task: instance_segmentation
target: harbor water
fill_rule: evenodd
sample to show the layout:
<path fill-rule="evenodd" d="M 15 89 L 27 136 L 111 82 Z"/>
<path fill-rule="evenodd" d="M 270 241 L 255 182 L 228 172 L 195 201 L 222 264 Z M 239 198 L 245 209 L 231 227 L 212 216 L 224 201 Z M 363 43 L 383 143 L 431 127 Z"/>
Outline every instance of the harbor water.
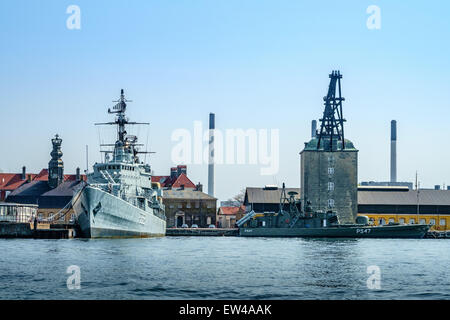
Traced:
<path fill-rule="evenodd" d="M 167 237 L 145 239 L 63 240 L 32 240 L 22 239 L 0 240 L 0 299 L 450 299 L 450 240 L 416 239 L 329 239 L 210 237 Z M 67 285 L 68 279 L 72 275 L 70 265 L 79 267 L 80 288 Z M 378 289 L 369 278 L 374 267 L 378 270 L 377 277 Z"/>

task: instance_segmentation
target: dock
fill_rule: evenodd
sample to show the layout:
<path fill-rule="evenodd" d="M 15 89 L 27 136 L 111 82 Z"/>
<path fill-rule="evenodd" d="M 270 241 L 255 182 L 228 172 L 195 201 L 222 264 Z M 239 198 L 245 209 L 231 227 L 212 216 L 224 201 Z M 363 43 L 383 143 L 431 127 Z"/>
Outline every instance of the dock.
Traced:
<path fill-rule="evenodd" d="M 76 237 L 76 227 L 68 225 L 38 224 L 35 230 L 32 223 L 23 223 L 1 222 L 0 225 L 0 238 L 6 238 L 13 239 L 11 238 L 34 239 L 70 239 Z"/>
<path fill-rule="evenodd" d="M 166 236 L 238 236 L 238 228 L 166 228 Z"/>

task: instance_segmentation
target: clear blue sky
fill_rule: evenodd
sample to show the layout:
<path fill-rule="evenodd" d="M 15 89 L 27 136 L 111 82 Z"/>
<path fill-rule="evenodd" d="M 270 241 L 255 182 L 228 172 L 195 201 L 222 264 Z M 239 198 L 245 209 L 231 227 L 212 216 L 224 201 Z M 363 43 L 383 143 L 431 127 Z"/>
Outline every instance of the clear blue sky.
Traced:
<path fill-rule="evenodd" d="M 310 136 L 310 122 L 322 114 L 322 98 L 327 92 L 329 71 L 339 68 L 343 75 L 344 115 L 347 119 L 346 135 L 359 150 L 359 180 L 389 180 L 389 128 L 391 119 L 398 120 L 398 180 L 413 181 L 417 169 L 423 187 L 450 182 L 449 158 L 450 80 L 450 1 L 357 0 L 341 1 L 196 0 L 136 1 L 65 1 L 3 0 L 0 4 L 0 33 L 2 46 L 0 52 L 1 123 L 0 130 L 2 141 L 0 168 L 6 172 L 18 172 L 23 164 L 32 172 L 46 167 L 50 157 L 50 139 L 56 132 L 62 136 L 66 172 L 74 172 L 77 166 L 85 167 L 85 145 L 89 144 L 91 164 L 99 160 L 97 131 L 92 123 L 110 120 L 105 110 L 123 87 L 132 102 L 128 112 L 132 119 L 151 122 L 150 147 L 158 153 L 150 159 L 156 174 L 167 174 L 171 165 L 171 133 L 178 128 L 192 129 L 194 120 L 207 121 L 209 112 L 215 112 L 217 128 L 280 128 L 281 146 L 280 170 L 276 176 L 260 176 L 258 166 L 216 166 L 216 195 L 222 200 L 234 195 L 243 187 L 285 182 L 290 186 L 299 186 L 299 151 Z M 81 30 L 68 30 L 66 8 L 73 3 L 81 8 Z M 368 5 L 378 5 L 381 10 L 381 30 L 369 30 L 366 26 Z M 207 183 L 207 165 L 192 165 L 187 169 L 192 180 Z"/>

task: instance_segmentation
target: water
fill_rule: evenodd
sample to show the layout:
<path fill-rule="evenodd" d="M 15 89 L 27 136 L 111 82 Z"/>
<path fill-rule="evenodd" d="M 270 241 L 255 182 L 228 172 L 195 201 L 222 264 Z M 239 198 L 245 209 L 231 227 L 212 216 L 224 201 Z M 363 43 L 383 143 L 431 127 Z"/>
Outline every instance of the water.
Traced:
<path fill-rule="evenodd" d="M 153 239 L 61 240 L 0 240 L 0 299 L 450 299 L 450 241 L 429 239 L 418 240 L 366 239 L 343 240 L 243 238 L 233 237 L 168 237 Z M 81 289 L 69 290 L 66 283 L 69 276 L 66 272 L 70 265 L 79 265 L 81 273 Z M 367 286 L 367 266 L 377 265 L 381 272 L 380 290 L 370 290 Z"/>

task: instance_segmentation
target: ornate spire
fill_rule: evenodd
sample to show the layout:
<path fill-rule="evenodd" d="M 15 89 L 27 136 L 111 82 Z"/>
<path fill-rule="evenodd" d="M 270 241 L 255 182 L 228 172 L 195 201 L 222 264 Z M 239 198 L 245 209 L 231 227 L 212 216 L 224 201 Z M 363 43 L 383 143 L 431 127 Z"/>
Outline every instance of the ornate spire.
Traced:
<path fill-rule="evenodd" d="M 64 165 L 62 159 L 61 159 L 63 154 L 61 149 L 62 140 L 57 133 L 52 140 L 53 149 L 50 154 L 52 158 L 49 163 L 48 176 L 48 183 L 51 188 L 55 188 L 64 181 Z"/>

